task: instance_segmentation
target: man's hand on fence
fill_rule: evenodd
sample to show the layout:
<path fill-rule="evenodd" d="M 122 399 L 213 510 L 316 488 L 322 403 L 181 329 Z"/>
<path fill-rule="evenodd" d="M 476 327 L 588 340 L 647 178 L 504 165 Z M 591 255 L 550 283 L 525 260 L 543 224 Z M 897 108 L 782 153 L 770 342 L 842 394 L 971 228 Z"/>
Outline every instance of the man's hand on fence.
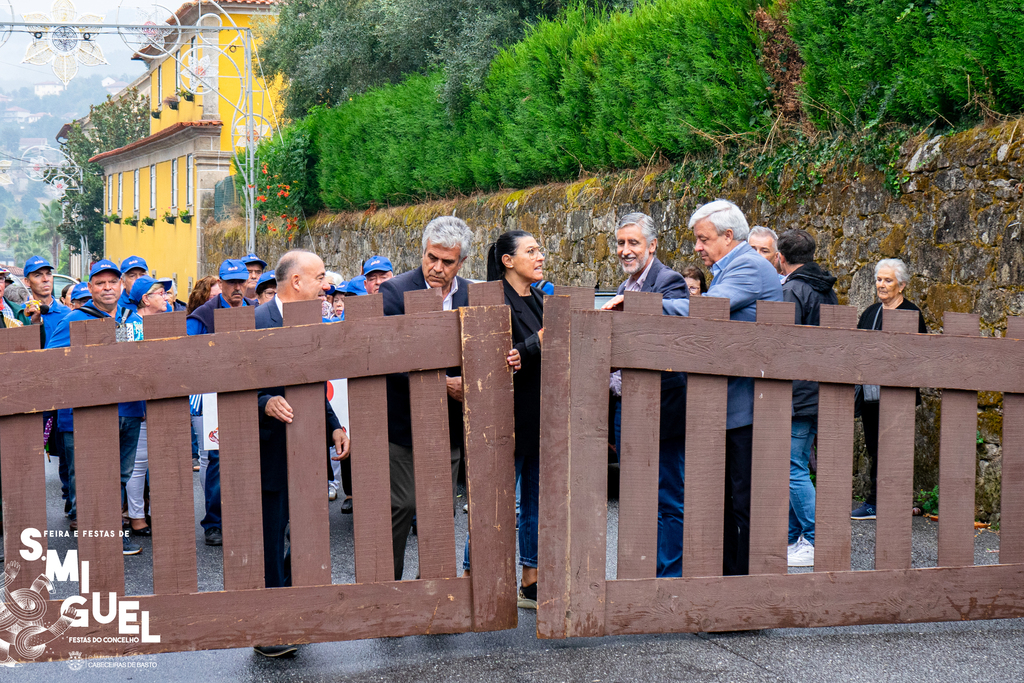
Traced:
<path fill-rule="evenodd" d="M 517 349 L 513 348 L 508 354 L 506 359 L 508 364 L 513 370 L 515 372 L 521 369 L 521 358 L 520 353 Z"/>
<path fill-rule="evenodd" d="M 343 460 L 349 457 L 350 453 L 350 439 L 343 426 L 342 428 L 333 431 L 332 436 L 334 443 L 336 455 L 331 457 L 334 460 Z"/>
<path fill-rule="evenodd" d="M 270 417 L 277 419 L 285 423 L 291 423 L 294 416 L 292 409 L 283 396 L 273 396 L 267 402 L 265 408 L 265 414 Z"/>
<path fill-rule="evenodd" d="M 623 306 L 624 296 L 620 294 L 615 296 L 602 306 L 601 310 L 616 310 L 620 311 L 623 310 Z"/>
<path fill-rule="evenodd" d="M 446 385 L 448 396 L 453 399 L 461 402 L 463 399 L 463 392 L 462 377 L 446 377 Z"/>

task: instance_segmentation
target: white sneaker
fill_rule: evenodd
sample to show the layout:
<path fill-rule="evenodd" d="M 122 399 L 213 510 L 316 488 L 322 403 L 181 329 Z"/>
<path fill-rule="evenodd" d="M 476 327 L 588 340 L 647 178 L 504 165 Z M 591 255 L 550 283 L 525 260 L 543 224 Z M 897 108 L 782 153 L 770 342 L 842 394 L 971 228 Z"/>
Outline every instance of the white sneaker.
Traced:
<path fill-rule="evenodd" d="M 333 482 L 329 482 L 328 485 L 329 493 L 328 498 L 329 496 L 329 501 L 333 501 L 337 499 L 337 485 Z"/>
<path fill-rule="evenodd" d="M 812 567 L 814 564 L 814 546 L 808 542 L 802 535 L 795 543 L 788 546 L 787 553 L 789 567 Z"/>

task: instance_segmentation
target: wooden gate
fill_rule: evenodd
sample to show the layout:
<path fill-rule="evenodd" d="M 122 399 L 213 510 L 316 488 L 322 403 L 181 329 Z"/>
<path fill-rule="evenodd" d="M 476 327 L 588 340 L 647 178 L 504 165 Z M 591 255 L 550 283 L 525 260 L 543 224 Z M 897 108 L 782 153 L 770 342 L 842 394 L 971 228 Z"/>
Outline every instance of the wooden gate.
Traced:
<path fill-rule="evenodd" d="M 217 334 L 186 337 L 184 312 L 145 317 L 146 342 L 114 343 L 113 319 L 73 323 L 71 349 L 38 350 L 38 328 L 0 330 L 0 449 L 7 569 L 19 561 L 20 569 L 9 590 L 28 587 L 45 569 L 46 538 L 41 539 L 44 557 L 30 562 L 20 556 L 23 529 L 47 530 L 42 411 L 73 407 L 80 560 L 90 562 L 90 591 L 101 594 L 104 613 L 108 592 L 124 597 L 124 563 L 119 536 L 89 536 L 89 532 L 120 529 L 117 402 L 146 400 L 151 485 L 154 595 L 131 597 L 135 613 L 149 612 L 148 632 L 160 636 L 156 644 L 118 637 L 118 622 L 71 628 L 55 639 L 42 632 L 28 638 L 26 646 L 50 641 L 34 658 L 9 652 L 15 659 L 64 659 L 74 650 L 87 657 L 515 628 L 516 624 L 512 379 L 504 358 L 511 345 L 509 312 L 499 284 L 471 286 L 469 308 L 443 313 L 438 289 L 406 294 L 407 316 L 383 317 L 380 295 L 350 300 L 344 324 L 320 324 L 320 301 L 286 304 L 284 328 L 254 330 L 253 308 L 217 310 Z M 259 439 L 256 390 L 282 385 L 297 417 L 287 428 L 293 587 L 264 589 Z M 224 592 L 198 592 L 188 395 L 218 392 L 223 530 Z M 393 582 L 385 375 L 409 372 L 419 526 L 419 580 Z M 324 381 L 349 377 L 354 505 L 355 584 L 332 585 L 327 502 L 325 494 Z M 474 570 L 470 578 L 458 577 L 451 493 L 445 368 L 461 365 L 464 382 L 465 448 Z M 60 617 L 61 601 L 49 600 L 43 629 Z"/>
<path fill-rule="evenodd" d="M 728 299 L 692 298 L 690 318 L 661 316 L 660 294 L 627 293 L 624 312 L 592 311 L 592 291 L 546 300 L 542 403 L 538 636 L 549 638 L 632 633 L 691 632 L 1020 617 L 1024 612 L 1024 345 L 1024 318 L 1010 318 L 1007 338 L 980 338 L 977 315 L 946 313 L 944 335 L 917 335 L 917 312 L 884 311 L 884 331 L 855 331 L 856 313 L 851 307 L 822 306 L 820 327 L 795 326 L 792 303 L 758 302 L 758 323 L 730 322 Z M 755 377 L 750 576 L 722 576 L 726 376 Z M 682 578 L 656 577 L 660 371 L 688 371 L 684 533 Z M 790 436 L 792 380 L 820 380 L 815 565 L 812 573 L 787 574 Z M 911 546 L 915 405 L 915 387 L 942 387 L 940 467 L 941 515 L 937 568 L 911 569 Z M 874 571 L 851 571 L 851 521 L 855 384 L 882 384 Z M 1004 392 L 1000 565 L 974 566 L 974 517 L 977 391 Z M 608 374 L 612 368 L 622 368 L 622 440 L 616 579 L 606 579 Z"/>

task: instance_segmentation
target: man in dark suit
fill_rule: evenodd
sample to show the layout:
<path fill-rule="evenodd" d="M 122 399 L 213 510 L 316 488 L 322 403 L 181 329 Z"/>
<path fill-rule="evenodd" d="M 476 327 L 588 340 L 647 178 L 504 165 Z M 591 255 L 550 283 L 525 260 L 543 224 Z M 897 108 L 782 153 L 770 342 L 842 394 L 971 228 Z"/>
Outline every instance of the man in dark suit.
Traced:
<path fill-rule="evenodd" d="M 662 373 L 659 466 L 659 499 L 657 576 L 682 576 L 682 557 L 684 500 L 684 459 L 686 392 L 686 375 L 682 373 Z M 622 269 L 629 277 L 618 287 L 618 295 L 605 305 L 605 309 L 621 309 L 625 291 L 658 292 L 666 299 L 689 299 L 689 289 L 683 277 L 660 262 L 656 256 L 657 230 L 650 216 L 637 212 L 627 214 L 619 220 L 616 230 L 616 250 Z M 611 389 L 615 403 L 616 448 L 621 449 L 620 431 L 621 417 L 621 372 L 616 371 L 611 377 Z"/>
<path fill-rule="evenodd" d="M 291 586 L 290 563 L 285 551 L 285 532 L 288 521 L 288 493 L 286 424 L 291 423 L 294 417 L 293 410 L 286 400 L 283 386 L 258 391 L 265 576 L 266 587 Z M 296 250 L 288 252 L 281 257 L 276 269 L 278 287 L 275 298 L 255 310 L 255 324 L 257 329 L 275 328 L 283 326 L 283 303 L 315 299 L 322 288 L 325 270 L 322 260 L 312 252 Z M 327 447 L 334 446 L 341 459 L 349 456 L 349 440 L 325 395 L 326 429 Z M 254 649 L 269 658 L 291 654 L 297 649 L 293 646 L 261 646 Z"/>
<path fill-rule="evenodd" d="M 421 267 L 398 275 L 380 284 L 379 292 L 383 297 L 384 315 L 401 315 L 405 313 L 404 292 L 437 288 L 441 290 L 444 310 L 451 310 L 468 305 L 468 281 L 457 275 L 469 252 L 473 233 L 465 222 L 453 216 L 441 216 L 429 222 L 423 231 Z M 388 410 L 388 429 L 395 580 L 401 580 L 404 567 L 405 548 L 415 512 L 415 488 L 408 375 L 388 375 L 387 382 Z M 462 380 L 459 368 L 448 369 L 447 381 L 452 475 L 454 492 L 461 457 L 463 437 L 462 400 Z"/>

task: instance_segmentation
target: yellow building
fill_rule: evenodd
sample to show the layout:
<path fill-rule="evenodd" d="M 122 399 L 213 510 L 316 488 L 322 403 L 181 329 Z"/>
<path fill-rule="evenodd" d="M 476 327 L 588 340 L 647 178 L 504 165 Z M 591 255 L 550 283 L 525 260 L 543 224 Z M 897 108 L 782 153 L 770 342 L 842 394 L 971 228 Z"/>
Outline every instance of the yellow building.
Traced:
<path fill-rule="evenodd" d="M 246 43 L 250 35 L 233 27 L 247 28 L 254 14 L 274 12 L 274 0 L 226 0 L 217 6 L 203 2 L 203 25 L 215 30 L 164 29 L 161 46 L 145 46 L 135 56 L 149 62 L 149 71 L 131 84 L 150 98 L 152 115 L 149 136 L 126 146 L 102 153 L 90 159 L 103 167 L 105 186 L 105 215 L 119 219 L 105 222 L 104 256 L 118 263 L 131 254 L 145 258 L 154 276 L 175 278 L 180 298 L 186 298 L 195 281 L 206 273 L 201 272 L 203 228 L 214 220 L 215 186 L 233 172 L 232 165 L 236 150 L 244 156 L 247 104 L 244 96 L 247 79 Z M 257 136 L 269 134 L 274 122 L 272 97 L 262 79 L 252 74 L 252 108 Z M 198 2 L 183 4 L 175 14 L 179 26 L 197 26 L 200 21 Z"/>

